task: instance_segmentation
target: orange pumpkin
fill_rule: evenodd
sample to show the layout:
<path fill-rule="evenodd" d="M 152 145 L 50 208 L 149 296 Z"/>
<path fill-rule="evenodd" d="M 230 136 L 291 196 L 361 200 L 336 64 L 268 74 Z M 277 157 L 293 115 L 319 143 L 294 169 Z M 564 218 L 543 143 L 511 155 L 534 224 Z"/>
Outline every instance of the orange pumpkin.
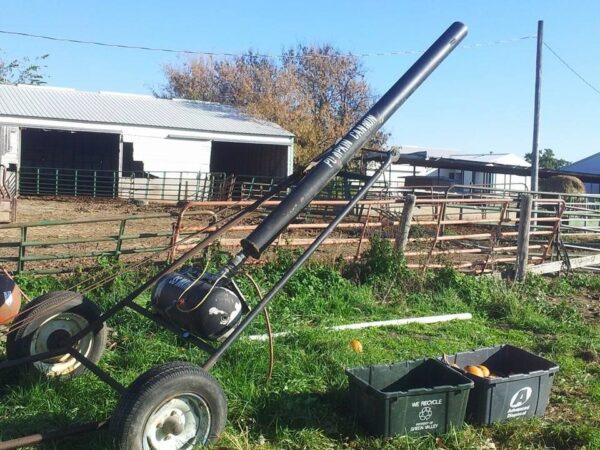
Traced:
<path fill-rule="evenodd" d="M 490 371 L 486 366 L 482 365 L 478 365 L 477 367 L 483 372 L 483 376 L 485 377 L 489 377 L 490 375 Z"/>
<path fill-rule="evenodd" d="M 471 365 L 467 365 L 469 366 L 465 366 L 464 369 L 466 372 L 479 377 L 484 377 L 484 374 L 482 370 L 477 366 Z"/>
<path fill-rule="evenodd" d="M 359 340 L 355 339 L 353 339 L 350 344 L 352 349 L 356 352 L 359 353 L 363 352 L 363 348 L 362 344 Z"/>

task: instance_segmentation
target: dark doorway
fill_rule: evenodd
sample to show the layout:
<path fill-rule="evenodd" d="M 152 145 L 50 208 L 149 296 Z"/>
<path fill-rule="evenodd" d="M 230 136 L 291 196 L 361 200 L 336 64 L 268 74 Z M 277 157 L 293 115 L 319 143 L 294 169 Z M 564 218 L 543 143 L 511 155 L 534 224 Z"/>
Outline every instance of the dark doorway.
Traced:
<path fill-rule="evenodd" d="M 20 193 L 24 195 L 75 195 L 105 197 L 116 197 L 118 193 L 119 150 L 120 134 L 85 132 L 78 132 L 24 128 L 21 132 L 21 148 Z"/>
<path fill-rule="evenodd" d="M 255 176 L 275 178 L 282 178 L 287 176 L 288 157 L 287 146 L 282 146 L 259 144 L 252 144 L 224 142 L 212 141 L 210 171 L 225 173 L 229 175 L 244 176 Z"/>

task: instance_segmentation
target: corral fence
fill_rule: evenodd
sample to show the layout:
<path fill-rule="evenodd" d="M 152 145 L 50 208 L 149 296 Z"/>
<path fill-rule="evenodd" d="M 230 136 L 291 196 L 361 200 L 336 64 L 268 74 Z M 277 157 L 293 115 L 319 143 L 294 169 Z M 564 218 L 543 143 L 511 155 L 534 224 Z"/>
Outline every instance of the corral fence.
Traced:
<path fill-rule="evenodd" d="M 141 172 L 124 172 L 104 170 L 57 168 L 21 167 L 18 174 L 11 173 L 11 191 L 26 196 L 64 196 L 159 201 L 186 201 L 231 200 L 254 198 L 259 198 L 280 180 L 274 177 L 247 175 L 232 175 L 215 172 L 181 172 L 163 171 Z M 349 199 L 364 185 L 362 180 L 337 177 L 319 194 L 319 199 Z M 368 198 L 381 198 L 394 196 L 395 184 L 380 179 L 368 193 Z"/>
<path fill-rule="evenodd" d="M 270 189 L 277 179 L 270 177 L 235 175 L 227 175 L 223 173 L 191 172 L 174 172 L 162 171 L 141 173 L 100 170 L 22 167 L 19 171 L 18 178 L 19 194 L 27 196 L 63 196 L 105 198 L 117 198 L 133 200 L 164 201 L 220 200 L 242 198 L 257 198 Z"/>
<path fill-rule="evenodd" d="M 17 194 L 28 196 L 62 196 L 133 199 L 153 201 L 208 201 L 250 199 L 259 198 L 280 180 L 271 176 L 231 175 L 215 172 L 174 172 L 170 171 L 128 172 L 84 169 L 21 167 L 18 173 L 7 172 L 6 188 L 13 196 Z M 448 186 L 405 186 L 403 178 L 384 179 L 378 181 L 368 193 L 367 199 L 397 198 L 408 193 L 434 198 L 504 197 L 517 198 L 521 195 L 529 193 L 537 197 L 563 199 L 567 204 L 564 221 L 571 233 L 577 231 L 577 227 L 582 228 L 581 232 L 589 233 L 591 228 L 600 228 L 600 194 L 571 194 L 528 191 L 526 187 L 514 182 L 506 187 L 485 185 L 465 185 L 455 184 Z M 363 180 L 337 177 L 323 190 L 317 199 L 349 199 L 363 186 Z"/>
<path fill-rule="evenodd" d="M 540 193 L 532 202 L 531 211 L 522 214 L 523 200 L 528 194 L 475 187 L 439 190 L 412 187 L 396 193 L 395 197 L 379 194 L 358 204 L 350 217 L 338 227 L 338 231 L 324 242 L 324 251 L 348 258 L 357 258 L 376 234 L 400 245 L 402 230 L 406 230 L 406 243 L 401 245 L 409 268 L 431 268 L 452 266 L 460 270 L 478 273 L 497 271 L 519 263 L 533 265 L 564 258 L 567 252 L 573 256 L 600 255 L 600 225 L 600 196 L 564 195 Z M 71 270 L 80 266 L 92 266 L 100 256 L 112 257 L 129 261 L 151 255 L 157 259 L 173 258 L 217 227 L 218 219 L 248 204 L 252 200 L 203 200 L 186 203 L 177 213 L 110 217 L 106 218 L 0 225 L 0 264 L 17 272 L 51 273 Z M 318 232 L 327 226 L 328 218 L 346 204 L 346 200 L 332 199 L 314 200 L 276 241 L 275 246 L 303 247 L 310 244 Z M 247 220 L 228 231 L 219 242 L 222 247 L 239 246 L 239 239 L 255 228 L 261 217 L 279 201 L 271 200 Z M 408 226 L 403 214 L 407 201 L 414 193 L 416 198 Z M 529 233 L 525 241 L 519 225 L 525 220 Z M 264 188 L 250 182 L 246 192 Z"/>
<path fill-rule="evenodd" d="M 155 229 L 151 224 L 161 218 L 160 222 L 168 222 L 171 218 L 170 214 L 119 216 L 102 219 L 89 219 L 65 221 L 48 221 L 32 223 L 20 223 L 0 225 L 0 264 L 18 273 L 26 271 L 37 273 L 54 273 L 73 270 L 77 267 L 92 263 L 104 256 L 118 259 L 123 255 L 153 253 L 167 249 L 172 232 L 167 229 Z M 143 224 L 144 231 L 131 232 L 127 230 L 134 224 Z"/>
<path fill-rule="evenodd" d="M 560 230 L 562 238 L 566 241 L 572 241 L 579 240 L 588 241 L 592 244 L 600 239 L 600 194 L 574 193 L 540 192 L 505 189 L 483 186 L 467 186 L 455 185 L 445 191 L 446 198 L 472 198 L 477 197 L 484 198 L 496 196 L 518 199 L 522 196 L 528 194 L 539 200 L 560 200 L 564 202 L 564 210 L 561 216 Z M 537 229 L 547 228 L 549 226 L 533 219 L 532 225 Z"/>
<path fill-rule="evenodd" d="M 528 225 L 531 216 L 537 217 L 537 222 L 545 227 L 530 232 L 539 242 L 524 241 L 518 226 L 522 220 L 520 199 L 505 198 L 417 198 L 409 225 L 410 235 L 402 249 L 409 268 L 437 268 L 451 266 L 461 270 L 482 273 L 493 272 L 500 265 L 517 264 L 522 247 L 527 247 L 527 257 L 523 264 L 537 264 L 551 259 L 553 246 L 558 234 L 561 217 L 565 209 L 563 199 L 535 199 L 533 209 L 526 219 Z M 338 235 L 324 240 L 322 246 L 333 247 L 338 255 L 342 248 L 345 258 L 357 258 L 375 233 L 397 244 L 399 239 L 399 230 L 408 225 L 402 223 L 402 212 L 405 208 L 405 198 L 361 200 L 351 220 L 340 224 L 338 228 Z M 172 257 L 190 248 L 199 238 L 192 240 L 188 238 L 201 230 L 208 232 L 216 230 L 217 226 L 206 228 L 206 223 L 198 223 L 192 216 L 186 223 L 186 217 L 196 209 L 202 210 L 210 206 L 210 202 L 191 202 L 183 208 L 175 225 L 174 245 L 171 251 Z M 302 220 L 289 225 L 274 243 L 275 246 L 294 247 L 305 247 L 311 244 L 316 233 L 327 226 L 327 222 L 312 222 Z M 326 207 L 342 208 L 346 202 L 339 200 L 317 200 L 311 203 L 311 208 Z M 256 228 L 257 224 L 243 224 L 230 228 L 232 234 L 247 234 Z M 239 237 L 223 237 L 219 243 L 225 247 L 239 246 Z M 218 207 L 230 207 L 237 204 L 233 202 L 219 202 Z M 267 202 L 265 206 L 272 207 L 280 203 L 276 200 Z M 246 202 L 238 202 L 237 206 L 243 206 Z M 176 245 L 183 238 L 185 243 Z"/>

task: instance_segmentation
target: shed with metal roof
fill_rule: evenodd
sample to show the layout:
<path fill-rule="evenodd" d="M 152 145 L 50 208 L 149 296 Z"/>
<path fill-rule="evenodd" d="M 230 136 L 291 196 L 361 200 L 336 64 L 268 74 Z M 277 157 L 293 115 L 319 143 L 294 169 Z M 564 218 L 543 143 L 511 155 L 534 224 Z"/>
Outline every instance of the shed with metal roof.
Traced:
<path fill-rule="evenodd" d="M 492 152 L 470 153 L 458 150 L 433 148 L 404 145 L 399 148 L 398 156 L 387 172 L 387 176 L 391 183 L 397 185 L 424 186 L 477 185 L 502 189 L 528 190 L 530 183 L 530 176 L 512 173 L 512 168 L 528 169 L 531 165 L 520 156 L 510 153 L 496 153 Z"/>
<path fill-rule="evenodd" d="M 252 117 L 233 107 L 214 103 L 176 99 L 163 99 L 150 96 L 109 92 L 87 92 L 66 88 L 24 85 L 0 85 L 0 164 L 21 170 L 23 180 L 34 174 L 45 173 L 51 170 L 76 170 L 80 177 L 88 170 L 97 174 L 112 173 L 115 186 L 122 177 L 147 179 L 182 178 L 198 178 L 202 174 L 213 173 L 273 177 L 282 177 L 292 172 L 294 135 L 276 124 Z"/>
<path fill-rule="evenodd" d="M 571 163 L 561 168 L 560 170 L 568 175 L 569 173 L 576 172 L 588 174 L 600 175 L 600 153 L 596 153 L 573 163 Z M 589 182 L 585 182 L 586 192 L 596 194 L 600 193 L 600 183 Z"/>

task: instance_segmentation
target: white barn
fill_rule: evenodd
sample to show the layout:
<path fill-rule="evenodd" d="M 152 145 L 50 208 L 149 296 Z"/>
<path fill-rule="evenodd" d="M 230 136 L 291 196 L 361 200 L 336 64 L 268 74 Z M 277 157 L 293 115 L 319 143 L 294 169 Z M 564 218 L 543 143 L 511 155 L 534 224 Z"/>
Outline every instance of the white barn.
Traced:
<path fill-rule="evenodd" d="M 256 119 L 232 107 L 207 102 L 161 99 L 150 96 L 105 92 L 87 92 L 64 88 L 23 85 L 0 85 L 0 164 L 13 169 L 63 169 L 103 171 L 118 173 L 121 177 L 141 176 L 155 179 L 179 173 L 189 174 L 214 172 L 279 178 L 291 174 L 293 167 L 293 134 L 276 124 Z"/>

